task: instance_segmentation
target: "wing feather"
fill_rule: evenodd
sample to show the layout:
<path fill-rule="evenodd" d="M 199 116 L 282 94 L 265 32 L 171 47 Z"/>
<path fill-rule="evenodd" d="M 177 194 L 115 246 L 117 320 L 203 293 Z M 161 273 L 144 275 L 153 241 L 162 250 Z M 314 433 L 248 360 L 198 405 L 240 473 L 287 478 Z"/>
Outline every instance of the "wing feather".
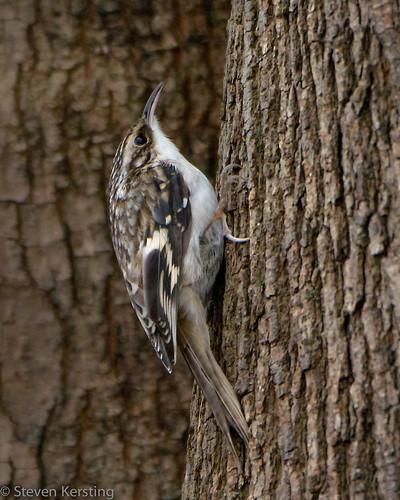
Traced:
<path fill-rule="evenodd" d="M 176 362 L 177 337 L 177 310 L 179 287 L 181 278 L 183 259 L 190 235 L 190 194 L 182 176 L 172 164 L 163 163 L 151 168 L 151 188 L 147 191 L 145 200 L 148 210 L 144 210 L 144 215 L 141 225 L 140 232 L 143 236 L 142 246 L 141 287 L 136 287 L 136 294 L 130 294 L 132 303 L 143 327 L 155 350 L 167 370 L 171 373 L 172 365 Z"/>

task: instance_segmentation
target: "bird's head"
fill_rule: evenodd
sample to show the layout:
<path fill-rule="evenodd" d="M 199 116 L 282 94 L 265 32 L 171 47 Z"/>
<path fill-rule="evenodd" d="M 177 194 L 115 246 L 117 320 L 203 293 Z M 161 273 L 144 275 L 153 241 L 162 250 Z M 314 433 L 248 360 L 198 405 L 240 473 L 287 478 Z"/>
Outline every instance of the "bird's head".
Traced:
<path fill-rule="evenodd" d="M 148 100 L 144 108 L 141 118 L 132 126 L 124 140 L 120 145 L 117 151 L 114 161 L 114 166 L 121 170 L 132 171 L 158 161 L 172 161 L 181 155 L 175 146 L 165 135 L 162 131 L 155 115 L 156 107 L 164 85 L 161 81 L 153 91 Z"/>

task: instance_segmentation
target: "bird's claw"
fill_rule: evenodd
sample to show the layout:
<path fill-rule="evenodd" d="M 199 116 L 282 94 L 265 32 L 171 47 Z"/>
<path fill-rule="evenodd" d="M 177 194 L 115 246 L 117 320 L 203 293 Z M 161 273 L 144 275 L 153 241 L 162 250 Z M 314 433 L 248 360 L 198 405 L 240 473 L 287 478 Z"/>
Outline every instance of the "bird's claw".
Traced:
<path fill-rule="evenodd" d="M 220 175 L 221 197 L 221 201 L 225 201 L 223 202 L 226 203 L 227 193 L 227 187 L 236 181 L 241 181 L 242 184 L 237 187 L 240 189 L 246 181 L 242 176 L 237 174 L 233 175 L 228 174 L 235 168 L 240 168 L 240 165 L 236 164 L 229 164 L 223 168 Z"/>
<path fill-rule="evenodd" d="M 240 168 L 240 165 L 234 164 L 229 164 L 223 168 L 220 176 L 221 194 L 220 202 L 218 207 L 215 211 L 210 221 L 204 230 L 203 234 L 207 231 L 216 220 L 221 220 L 223 227 L 223 233 L 226 238 L 230 241 L 236 243 L 241 243 L 249 241 L 251 239 L 249 237 L 243 238 L 238 238 L 233 236 L 228 226 L 226 219 L 226 215 L 224 211 L 227 204 L 227 187 L 236 181 L 240 181 L 244 184 L 245 180 L 241 175 L 233 175 L 228 178 L 229 172 L 234 168 Z"/>
<path fill-rule="evenodd" d="M 230 241 L 236 243 L 241 243 L 246 242 L 250 240 L 250 237 L 242 238 L 234 237 L 231 232 L 227 224 L 225 219 L 223 222 L 224 229 L 225 229 L 223 233 L 226 238 Z"/>

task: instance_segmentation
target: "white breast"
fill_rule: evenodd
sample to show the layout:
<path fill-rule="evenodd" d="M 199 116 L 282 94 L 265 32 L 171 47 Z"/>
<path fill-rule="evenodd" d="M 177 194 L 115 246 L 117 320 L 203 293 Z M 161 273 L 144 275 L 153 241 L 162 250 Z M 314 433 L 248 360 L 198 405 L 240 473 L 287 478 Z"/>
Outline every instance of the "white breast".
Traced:
<path fill-rule="evenodd" d="M 156 160 L 173 163 L 182 174 L 190 192 L 190 198 L 192 222 L 190 243 L 184 259 L 182 285 L 193 285 L 203 299 L 208 292 L 215 279 L 215 275 L 219 268 L 223 253 L 223 240 L 222 225 L 220 221 L 215 222 L 205 235 L 203 233 L 218 206 L 218 200 L 212 185 L 204 174 L 184 158 L 176 147 L 164 134 L 157 123 L 153 128 L 155 147 L 157 153 Z"/>

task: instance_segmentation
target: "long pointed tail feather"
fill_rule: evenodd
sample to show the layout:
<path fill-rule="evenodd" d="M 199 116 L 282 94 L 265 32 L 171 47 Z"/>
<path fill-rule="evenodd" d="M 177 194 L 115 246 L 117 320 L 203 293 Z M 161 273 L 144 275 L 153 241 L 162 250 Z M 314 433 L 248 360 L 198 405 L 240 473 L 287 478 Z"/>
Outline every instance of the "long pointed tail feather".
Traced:
<path fill-rule="evenodd" d="M 189 314 L 185 317 L 180 319 L 178 325 L 178 345 L 185 359 L 207 400 L 237 462 L 240 470 L 241 465 L 232 441 L 231 428 L 235 429 L 247 447 L 249 443 L 249 430 L 236 395 L 231 385 L 216 361 L 209 346 L 207 325 L 205 321 L 205 313 L 201 312 L 193 317 Z M 199 306 L 203 307 L 197 296 Z"/>

